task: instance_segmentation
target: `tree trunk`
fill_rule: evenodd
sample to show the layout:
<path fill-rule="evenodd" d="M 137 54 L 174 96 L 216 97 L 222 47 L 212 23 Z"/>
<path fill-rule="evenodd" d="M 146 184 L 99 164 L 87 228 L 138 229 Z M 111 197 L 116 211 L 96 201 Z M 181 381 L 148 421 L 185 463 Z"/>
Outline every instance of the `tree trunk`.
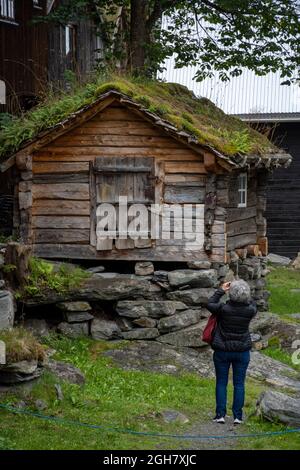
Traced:
<path fill-rule="evenodd" d="M 142 74 L 145 66 L 146 52 L 147 24 L 146 25 L 147 17 L 147 12 L 148 0 L 131 0 L 131 15 L 130 38 L 130 59 L 131 71 L 135 74 Z"/>

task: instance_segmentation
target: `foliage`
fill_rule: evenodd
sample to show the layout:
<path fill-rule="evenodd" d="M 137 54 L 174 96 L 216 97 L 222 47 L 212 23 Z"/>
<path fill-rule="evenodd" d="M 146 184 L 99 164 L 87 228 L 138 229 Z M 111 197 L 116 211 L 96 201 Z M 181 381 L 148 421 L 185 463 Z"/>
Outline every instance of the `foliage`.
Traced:
<path fill-rule="evenodd" d="M 284 316 L 292 313 L 296 313 L 300 312 L 300 291 L 296 290 L 300 288 L 300 271 L 285 267 L 276 267 L 278 268 L 271 267 L 271 271 L 267 278 L 268 282 L 267 287 L 271 294 L 270 299 L 270 311 Z M 294 291 L 291 289 L 297 289 Z"/>
<path fill-rule="evenodd" d="M 289 81 L 299 74 L 300 54 L 300 29 L 298 0 L 185 0 L 114 0 L 66 0 L 47 17 L 42 21 L 52 21 L 65 24 L 69 21 L 79 18 L 91 18 L 99 27 L 99 33 L 104 44 L 103 59 L 106 64 L 124 64 L 127 70 L 136 65 L 146 74 L 153 74 L 162 67 L 163 61 L 174 54 L 176 67 L 182 67 L 190 64 L 197 67 L 196 78 L 199 80 L 217 73 L 221 80 L 240 75 L 243 67 L 253 70 L 256 74 L 261 75 L 278 70 Z M 161 30 L 161 22 L 163 14 L 169 18 L 167 23 Z M 141 57 L 141 64 L 136 64 L 137 56 Z"/>
<path fill-rule="evenodd" d="M 239 153 L 270 153 L 276 149 L 265 136 L 252 129 L 240 120 L 227 115 L 206 98 L 198 98 L 184 86 L 173 83 L 164 83 L 153 80 L 140 79 L 115 75 L 99 75 L 95 80 L 65 95 L 51 96 L 41 105 L 32 110 L 2 129 L 0 133 L 0 158 L 17 150 L 28 141 L 37 137 L 40 132 L 46 129 L 50 129 L 86 105 L 90 105 L 101 95 L 111 90 L 116 90 L 130 97 L 150 111 L 157 114 L 174 125 L 180 130 L 185 130 L 194 136 L 201 144 L 209 145 L 225 154 L 232 155 Z"/>
<path fill-rule="evenodd" d="M 59 264 L 57 269 L 53 263 L 37 258 L 32 257 L 29 262 L 30 270 L 30 274 L 28 278 L 27 283 L 24 289 L 23 295 L 27 297 L 40 296 L 47 290 L 53 290 L 59 293 L 63 293 L 69 290 L 79 287 L 82 282 L 89 277 L 89 273 L 76 266 L 65 264 Z"/>
<path fill-rule="evenodd" d="M 17 327 L 9 330 L 0 331 L 0 340 L 4 342 L 6 346 L 6 360 L 8 364 L 25 360 L 33 360 L 42 361 L 45 357 L 45 349 L 35 338 L 29 331 L 20 327 Z"/>
<path fill-rule="evenodd" d="M 298 364 L 293 363 L 292 359 L 291 354 L 281 349 L 281 347 L 273 343 L 269 339 L 269 344 L 268 348 L 264 349 L 262 352 L 268 356 L 287 365 L 300 372 L 300 365 Z"/>

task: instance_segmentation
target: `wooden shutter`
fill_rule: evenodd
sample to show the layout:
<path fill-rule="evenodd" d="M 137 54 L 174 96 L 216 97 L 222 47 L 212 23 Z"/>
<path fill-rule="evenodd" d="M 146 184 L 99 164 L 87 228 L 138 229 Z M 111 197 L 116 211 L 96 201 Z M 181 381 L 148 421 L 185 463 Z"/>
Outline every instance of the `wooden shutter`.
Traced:
<path fill-rule="evenodd" d="M 93 170 L 95 177 L 95 204 L 97 206 L 103 203 L 113 204 L 118 214 L 120 196 L 127 196 L 128 208 L 134 204 L 141 204 L 148 206 L 154 202 L 155 195 L 154 172 L 154 159 L 150 157 L 96 157 Z M 129 238 L 123 239 L 117 238 L 114 240 L 108 238 L 104 239 L 97 239 L 97 250 L 112 250 L 114 245 L 118 249 L 132 249 L 151 245 L 151 241 L 149 236 L 135 240 Z"/>

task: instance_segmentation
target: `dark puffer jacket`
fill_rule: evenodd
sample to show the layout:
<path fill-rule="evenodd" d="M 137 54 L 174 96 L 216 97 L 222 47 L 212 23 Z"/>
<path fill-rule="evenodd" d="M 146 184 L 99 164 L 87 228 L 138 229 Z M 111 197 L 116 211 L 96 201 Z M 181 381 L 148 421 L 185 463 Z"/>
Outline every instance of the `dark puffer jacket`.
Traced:
<path fill-rule="evenodd" d="M 221 298 L 225 293 L 220 287 L 208 301 L 207 308 L 210 312 L 217 315 L 218 321 L 217 327 L 214 334 L 213 340 L 211 345 L 214 350 L 231 351 L 246 351 L 251 349 L 251 339 L 249 331 L 249 326 L 250 322 L 257 312 L 257 307 L 255 302 L 244 303 L 234 302 L 230 300 L 225 303 L 221 303 Z"/>

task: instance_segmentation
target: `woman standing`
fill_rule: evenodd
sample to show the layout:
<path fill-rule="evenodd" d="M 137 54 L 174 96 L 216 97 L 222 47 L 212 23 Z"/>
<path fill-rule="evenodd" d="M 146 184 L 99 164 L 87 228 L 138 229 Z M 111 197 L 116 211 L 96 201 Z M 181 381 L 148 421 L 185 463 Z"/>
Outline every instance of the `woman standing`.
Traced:
<path fill-rule="evenodd" d="M 211 346 L 214 350 L 213 357 L 216 375 L 216 414 L 214 421 L 221 423 L 225 423 L 226 410 L 227 404 L 227 389 L 229 370 L 232 364 L 234 390 L 232 410 L 234 419 L 234 424 L 238 424 L 242 423 L 245 391 L 245 381 L 247 368 L 250 360 L 251 339 L 249 331 L 249 326 L 250 322 L 257 312 L 257 308 L 255 302 L 250 299 L 250 286 L 244 281 L 238 280 L 231 283 L 224 283 L 213 295 L 208 301 L 207 308 L 209 311 L 217 316 L 217 325 Z M 225 303 L 221 302 L 221 299 L 226 292 L 229 292 L 229 300 Z"/>

